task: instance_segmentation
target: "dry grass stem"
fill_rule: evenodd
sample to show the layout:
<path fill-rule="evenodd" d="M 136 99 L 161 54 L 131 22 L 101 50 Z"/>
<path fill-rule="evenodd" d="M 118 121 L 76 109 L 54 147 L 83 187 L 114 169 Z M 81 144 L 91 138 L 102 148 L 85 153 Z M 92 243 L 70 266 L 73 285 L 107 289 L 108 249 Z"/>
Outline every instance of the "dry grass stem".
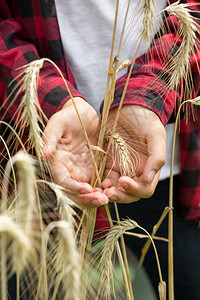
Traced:
<path fill-rule="evenodd" d="M 126 292 L 127 298 L 129 300 L 129 299 L 134 300 L 132 288 L 132 286 L 129 281 L 130 277 L 129 276 L 128 264 L 126 264 L 126 256 L 125 259 L 125 264 L 124 262 L 120 247 L 120 246 L 117 240 L 116 245 L 116 249 L 120 266 L 122 271 L 125 288 Z M 105 206 L 105 209 L 110 227 L 113 228 L 113 223 L 110 211 L 107 203 Z M 117 212 L 116 207 L 117 209 L 117 205 L 115 205 L 115 209 Z M 125 249 L 121 249 L 123 250 L 124 253 L 125 251 Z M 123 239 L 120 236 L 121 240 Z"/>
<path fill-rule="evenodd" d="M 113 60 L 113 55 L 115 40 L 116 29 L 117 23 L 118 13 L 119 1 L 117 1 L 116 8 L 114 26 L 113 32 L 113 36 L 111 50 L 109 67 L 108 72 L 106 90 L 104 102 L 104 106 L 103 110 L 101 126 L 98 142 L 98 147 L 103 148 L 103 143 L 106 130 L 106 126 L 109 113 L 110 107 L 113 101 L 116 77 L 117 69 L 118 71 L 119 57 L 120 53 L 126 24 L 131 1 L 129 0 L 127 4 L 126 13 L 124 19 L 123 26 L 119 42 L 117 54 Z M 100 152 L 97 158 L 97 166 L 99 167 L 100 162 L 102 158 L 102 154 Z M 103 166 L 104 167 L 100 169 L 100 177 L 102 174 L 102 169 L 104 169 L 105 162 L 107 158 L 107 155 L 104 159 Z M 107 153 L 108 155 L 108 150 Z"/>
<path fill-rule="evenodd" d="M 169 263 L 168 270 L 169 300 L 174 300 L 174 270 L 173 249 L 173 199 L 173 172 L 174 156 L 175 150 L 176 134 L 179 122 L 180 113 L 183 106 L 189 103 L 199 106 L 200 104 L 200 98 L 199 96 L 194 99 L 187 100 L 182 103 L 179 107 L 177 114 L 174 129 L 174 130 L 171 153 L 170 174 L 169 195 L 169 207 L 172 209 L 169 211 L 168 232 L 168 237 L 169 241 L 168 248 L 168 265 Z"/>
<path fill-rule="evenodd" d="M 144 238 L 149 239 L 149 236 L 144 234 L 140 234 L 131 232 L 125 232 L 124 234 L 132 236 L 143 239 Z M 153 238 L 152 236 L 153 240 L 157 240 L 165 242 L 168 242 L 168 240 L 169 239 L 158 236 L 153 236 Z"/>
<path fill-rule="evenodd" d="M 126 248 L 125 243 L 124 236 L 122 235 L 121 234 L 120 238 L 122 253 L 125 267 L 126 271 L 127 279 L 129 287 L 131 299 L 134 299 L 132 287 L 132 284 L 130 276 L 128 260 Z M 120 222 L 120 218 L 118 208 L 116 201 L 114 204 L 115 212 L 117 219 L 118 224 Z"/>
<path fill-rule="evenodd" d="M 154 225 L 153 230 L 151 236 L 153 239 L 155 236 L 155 235 L 161 224 L 171 209 L 170 207 L 166 207 L 163 212 L 158 222 Z M 145 244 L 142 249 L 142 253 L 139 263 L 139 268 L 142 265 L 149 248 L 151 244 L 151 240 L 149 239 Z"/>
<path fill-rule="evenodd" d="M 112 40 L 111 51 L 110 53 L 109 66 L 107 78 L 105 94 L 104 106 L 102 118 L 101 128 L 98 141 L 98 147 L 103 148 L 103 143 L 106 127 L 107 120 L 110 106 L 109 92 L 111 83 L 111 81 L 113 74 L 113 57 L 115 41 L 117 24 L 118 15 L 119 7 L 119 0 L 117 0 L 116 5 L 115 16 L 113 29 Z M 99 153 L 97 157 L 97 165 L 99 168 L 99 165 L 102 155 Z M 93 176 L 92 181 L 93 183 L 95 181 L 94 174 L 93 172 Z"/>
<path fill-rule="evenodd" d="M 112 133 L 111 137 L 108 144 L 106 152 L 107 152 L 107 155 L 109 154 L 110 148 L 112 144 L 112 139 L 117 127 L 118 119 L 119 121 L 120 114 L 124 100 L 128 85 L 132 72 L 133 68 L 137 55 L 138 52 L 142 41 L 142 39 L 140 39 L 139 43 L 136 50 L 134 58 L 130 66 L 130 67 L 126 81 L 125 86 L 123 90 L 123 92 L 119 105 L 115 119 L 113 126 Z M 106 156 L 105 156 L 102 163 L 100 170 L 100 175 L 102 175 L 106 164 L 107 158 L 108 157 Z M 106 127 L 105 124 L 107 123 L 104 123 L 104 128 Z M 104 137 L 105 135 L 105 129 L 104 131 Z"/>

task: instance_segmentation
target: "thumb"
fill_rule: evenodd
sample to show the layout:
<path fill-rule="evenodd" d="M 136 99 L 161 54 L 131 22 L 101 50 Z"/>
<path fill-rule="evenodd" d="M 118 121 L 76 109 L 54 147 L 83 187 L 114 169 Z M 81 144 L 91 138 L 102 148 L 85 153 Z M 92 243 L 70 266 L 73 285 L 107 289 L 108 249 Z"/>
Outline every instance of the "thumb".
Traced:
<path fill-rule="evenodd" d="M 43 158 L 46 159 L 50 158 L 54 153 L 56 149 L 57 144 L 61 138 L 63 134 L 64 130 L 64 121 L 63 123 L 62 118 L 59 117 L 59 113 L 57 113 L 51 117 L 48 122 L 43 134 L 43 136 L 42 138 L 45 145 L 43 151 Z"/>
<path fill-rule="evenodd" d="M 163 165 L 165 164 L 166 160 L 166 132 L 164 128 L 164 127 L 162 128 L 156 132 L 154 130 L 154 134 L 149 137 L 148 138 L 147 144 L 148 158 L 145 164 L 144 169 L 142 176 L 143 180 L 148 183 L 152 183 L 156 175 L 160 170 Z"/>

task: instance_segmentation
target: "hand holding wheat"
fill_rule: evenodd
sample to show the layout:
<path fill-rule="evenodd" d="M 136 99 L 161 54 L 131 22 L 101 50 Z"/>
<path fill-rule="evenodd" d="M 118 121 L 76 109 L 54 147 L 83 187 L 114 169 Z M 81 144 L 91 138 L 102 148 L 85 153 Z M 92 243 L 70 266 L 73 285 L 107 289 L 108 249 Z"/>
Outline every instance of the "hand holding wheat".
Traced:
<path fill-rule="evenodd" d="M 44 132 L 43 139 L 45 145 L 44 154 L 44 158 L 49 159 L 53 175 L 55 182 L 68 189 L 70 194 L 74 194 L 70 196 L 70 197 L 79 204 L 84 207 L 95 207 L 107 203 L 107 197 L 98 190 L 94 190 L 89 184 L 91 177 L 93 166 L 89 151 L 87 147 L 85 138 L 82 132 L 82 128 L 73 104 L 70 99 L 63 107 L 62 110 L 52 116 L 49 121 Z M 84 99 L 76 97 L 78 98 L 74 98 L 84 125 L 87 132 L 90 143 L 96 145 L 97 141 L 100 124 L 99 117 L 95 111 Z"/>
<path fill-rule="evenodd" d="M 130 176 L 124 176 L 120 171 L 120 164 L 118 158 L 113 162 L 112 160 L 108 160 L 105 174 L 108 175 L 102 185 L 106 189 L 105 193 L 111 200 L 123 203 L 128 203 L 139 200 L 141 198 L 146 198 L 152 195 L 158 182 L 161 167 L 162 167 L 165 162 L 166 144 L 166 133 L 163 125 L 155 113 L 141 106 L 133 105 L 125 105 L 122 109 L 117 130 L 131 148 L 131 155 L 136 157 L 139 162 L 136 168 L 135 173 Z M 110 113 L 109 123 L 112 124 L 116 114 L 116 109 L 113 109 Z"/>

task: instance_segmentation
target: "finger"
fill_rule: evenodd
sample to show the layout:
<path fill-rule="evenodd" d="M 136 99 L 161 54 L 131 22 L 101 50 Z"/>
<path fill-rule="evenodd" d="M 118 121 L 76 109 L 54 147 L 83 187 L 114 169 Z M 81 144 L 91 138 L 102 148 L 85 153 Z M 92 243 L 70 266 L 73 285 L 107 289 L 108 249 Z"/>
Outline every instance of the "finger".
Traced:
<path fill-rule="evenodd" d="M 105 190 L 104 192 L 109 199 L 110 202 L 127 203 L 129 203 L 137 201 L 141 198 L 140 197 L 135 196 L 125 191 L 115 187 L 111 187 L 111 188 Z"/>
<path fill-rule="evenodd" d="M 93 192 L 98 192 L 96 191 L 101 192 L 102 192 L 102 189 L 98 187 L 94 187 L 96 188 L 93 188 Z"/>
<path fill-rule="evenodd" d="M 144 171 L 143 172 L 142 177 L 145 182 L 152 183 L 156 175 L 161 168 L 165 163 L 166 159 L 166 133 L 164 127 L 162 128 L 159 127 L 158 129 L 154 131 L 154 134 L 148 137 L 147 144 L 148 155 L 149 155 L 144 167 Z"/>
<path fill-rule="evenodd" d="M 124 176 L 120 178 L 118 182 L 120 186 L 116 187 L 107 188 L 104 192 L 108 197 L 111 202 L 125 203 L 129 203 L 137 201 L 142 198 L 149 198 L 154 192 L 157 185 L 157 183 L 159 179 L 159 172 L 158 172 L 151 184 L 145 182 L 140 178 L 134 178 L 134 180 L 129 177 Z"/>
<path fill-rule="evenodd" d="M 102 188 L 104 189 L 112 187 L 114 185 L 113 181 L 109 178 L 106 178 L 102 183 Z"/>
<path fill-rule="evenodd" d="M 120 176 L 119 172 L 114 170 L 106 169 L 105 170 L 105 179 L 102 183 L 102 187 L 105 188 L 109 187 L 113 185 L 117 184 L 118 180 Z"/>
<path fill-rule="evenodd" d="M 70 199 L 71 199 L 76 203 L 83 208 L 92 208 L 99 207 L 108 203 L 109 201 L 108 197 L 104 194 L 101 192 L 98 191 L 87 194 L 75 195 L 69 195 Z"/>
<path fill-rule="evenodd" d="M 154 192 L 158 182 L 160 172 L 157 172 L 152 182 L 150 183 L 143 181 L 142 177 L 132 179 L 129 177 L 124 176 L 120 178 L 118 182 L 123 188 L 126 192 L 138 198 L 147 198 L 151 197 Z"/>
<path fill-rule="evenodd" d="M 76 179 L 71 178 L 70 174 L 68 170 L 63 164 L 63 163 L 58 161 L 57 163 L 53 165 L 52 171 L 54 179 L 54 181 L 58 184 L 62 186 L 69 192 L 75 194 L 80 194 L 89 193 L 93 192 L 93 188 L 88 183 L 84 182 L 80 182 L 75 180 Z"/>
<path fill-rule="evenodd" d="M 72 177 L 67 177 L 65 176 L 64 178 L 60 178 L 57 182 L 57 180 L 55 180 L 58 184 L 62 186 L 69 192 L 73 194 L 87 194 L 93 192 L 93 190 L 92 186 L 87 183 L 83 182 L 78 182 L 71 178 Z"/>

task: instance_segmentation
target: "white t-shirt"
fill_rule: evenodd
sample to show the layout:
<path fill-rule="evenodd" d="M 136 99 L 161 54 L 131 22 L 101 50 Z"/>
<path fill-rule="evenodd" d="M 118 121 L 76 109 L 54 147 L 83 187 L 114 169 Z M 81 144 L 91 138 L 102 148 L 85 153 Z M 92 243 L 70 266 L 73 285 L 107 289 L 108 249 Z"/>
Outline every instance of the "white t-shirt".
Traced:
<path fill-rule="evenodd" d="M 85 1 L 81 0 L 65 1 L 67 0 L 55 0 L 60 31 L 65 54 L 68 64 L 76 82 L 78 89 L 91 105 L 99 112 L 100 105 L 105 95 L 105 91 L 112 39 L 114 20 L 115 15 L 116 1 L 110 0 L 100 0 L 102 1 L 89 0 Z M 127 22 L 124 41 L 122 47 L 119 58 L 120 59 L 119 66 L 127 57 L 131 61 L 134 57 L 143 25 L 142 22 L 142 17 L 139 13 L 141 2 L 140 0 L 131 1 Z M 119 8 L 114 56 L 116 55 L 121 32 L 122 32 L 124 18 L 128 1 L 119 1 Z M 163 179 L 169 176 L 169 159 L 171 151 L 171 137 L 173 133 L 173 125 L 166 125 L 167 135 L 167 163 L 162 169 L 160 178 Z M 162 16 L 160 12 L 167 5 L 167 0 L 157 0 L 155 11 L 156 19 L 154 23 L 154 33 L 158 30 Z M 145 53 L 148 46 L 143 42 L 139 49 L 138 56 Z M 174 174 L 179 173 L 179 159 L 175 164 Z M 118 73 L 118 77 L 123 75 L 124 71 Z"/>

